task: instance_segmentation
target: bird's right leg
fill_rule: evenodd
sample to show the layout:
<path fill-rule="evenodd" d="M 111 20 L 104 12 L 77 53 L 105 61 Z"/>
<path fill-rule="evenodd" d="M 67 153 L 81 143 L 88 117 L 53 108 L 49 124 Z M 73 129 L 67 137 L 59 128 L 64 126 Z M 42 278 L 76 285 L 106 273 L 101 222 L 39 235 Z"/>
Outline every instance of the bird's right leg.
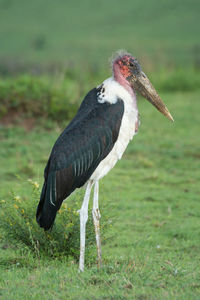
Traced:
<path fill-rule="evenodd" d="M 86 229 L 86 225 L 88 218 L 88 207 L 90 196 L 91 191 L 93 183 L 92 181 L 89 181 L 87 185 L 86 190 L 83 201 L 82 206 L 79 212 L 80 214 L 80 252 L 79 269 L 80 271 L 84 271 L 84 265 L 85 247 L 85 241 Z"/>
<path fill-rule="evenodd" d="M 97 180 L 95 183 L 94 190 L 93 207 L 92 213 L 93 215 L 93 220 L 95 229 L 96 241 L 97 246 L 98 262 L 98 266 L 101 267 L 102 265 L 101 248 L 100 230 L 100 219 L 101 215 L 100 214 L 98 201 L 99 189 L 99 183 Z"/>

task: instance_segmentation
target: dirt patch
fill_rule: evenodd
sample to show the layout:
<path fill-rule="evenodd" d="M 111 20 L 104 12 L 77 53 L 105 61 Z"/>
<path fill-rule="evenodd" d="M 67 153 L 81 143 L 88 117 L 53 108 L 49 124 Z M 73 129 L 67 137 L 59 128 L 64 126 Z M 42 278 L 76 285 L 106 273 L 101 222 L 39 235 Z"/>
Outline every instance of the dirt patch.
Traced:
<path fill-rule="evenodd" d="M 34 128 L 36 121 L 36 119 L 32 117 L 29 118 L 22 113 L 14 111 L 16 110 L 12 110 L 0 119 L 0 124 L 7 127 L 11 127 L 15 125 L 16 125 L 20 126 L 24 128 L 28 131 L 32 130 Z"/>

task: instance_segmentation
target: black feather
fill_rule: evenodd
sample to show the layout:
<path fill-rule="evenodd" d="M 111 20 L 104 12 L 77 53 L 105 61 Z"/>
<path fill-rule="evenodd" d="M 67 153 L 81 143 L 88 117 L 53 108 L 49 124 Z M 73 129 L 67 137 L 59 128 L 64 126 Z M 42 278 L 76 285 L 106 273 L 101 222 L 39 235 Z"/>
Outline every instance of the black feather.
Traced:
<path fill-rule="evenodd" d="M 44 174 L 45 179 L 39 204 L 37 210 L 36 218 L 40 226 L 47 230 L 53 225 L 57 212 L 61 205 L 63 200 L 67 197 L 77 188 L 79 188 L 85 184 L 100 163 L 109 153 L 112 149 L 117 139 L 124 111 L 123 101 L 120 98 L 115 104 L 103 103 L 99 103 L 97 100 L 98 89 L 95 88 L 89 92 L 83 101 L 76 115 L 57 140 L 53 148 L 46 167 Z"/>

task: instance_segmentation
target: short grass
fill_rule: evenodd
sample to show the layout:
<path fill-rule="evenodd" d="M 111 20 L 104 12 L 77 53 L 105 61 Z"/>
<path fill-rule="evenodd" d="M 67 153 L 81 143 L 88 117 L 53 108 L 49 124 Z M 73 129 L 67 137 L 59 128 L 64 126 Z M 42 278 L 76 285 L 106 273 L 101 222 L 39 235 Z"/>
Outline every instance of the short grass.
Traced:
<path fill-rule="evenodd" d="M 200 156 L 199 135 L 199 92 L 180 92 L 166 93 L 160 94 L 167 104 L 175 120 L 173 125 L 144 100 L 139 100 L 139 107 L 141 115 L 141 125 L 138 133 L 130 144 L 123 158 L 109 174 L 100 182 L 100 205 L 103 222 L 112 222 L 104 234 L 102 249 L 103 255 L 103 269 L 98 270 L 94 259 L 96 252 L 94 246 L 86 258 L 86 268 L 84 273 L 78 273 L 78 264 L 73 257 L 69 258 L 65 255 L 54 257 L 47 255 L 35 255 L 31 248 L 24 245 L 21 240 L 15 241 L 9 238 L 6 234 L 5 227 L 1 228 L 0 257 L 1 266 L 0 285 L 0 297 L 5 300 L 18 299 L 140 299 L 199 299 L 200 295 L 200 184 L 199 160 Z M 0 201 L 5 200 L 4 205 L 10 204 L 11 191 L 30 202 L 34 213 L 37 205 L 37 199 L 33 198 L 26 184 L 28 178 L 38 182 L 41 188 L 44 167 L 51 148 L 61 129 L 55 123 L 51 123 L 51 127 L 47 130 L 37 125 L 31 132 L 19 127 L 1 128 L 0 135 L 1 142 L 0 153 Z M 71 206 L 74 199 L 78 198 L 84 193 L 79 191 L 71 196 Z M 62 216 L 58 214 L 56 224 L 60 222 Z"/>

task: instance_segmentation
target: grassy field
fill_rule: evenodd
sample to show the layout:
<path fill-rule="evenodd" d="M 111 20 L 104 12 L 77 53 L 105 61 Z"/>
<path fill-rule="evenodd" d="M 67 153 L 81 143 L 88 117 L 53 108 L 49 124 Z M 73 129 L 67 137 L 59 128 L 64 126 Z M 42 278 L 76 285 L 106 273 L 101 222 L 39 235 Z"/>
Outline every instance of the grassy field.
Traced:
<path fill-rule="evenodd" d="M 77 252 L 73 252 L 68 256 L 66 239 L 62 235 L 62 228 L 65 228 L 70 209 L 80 207 L 83 191 L 76 192 L 67 203 L 68 208 L 57 216 L 56 225 L 51 234 L 52 242 L 47 245 L 59 250 L 51 255 L 43 244 L 35 250 L 36 238 L 41 239 L 41 232 L 35 223 L 34 215 L 38 200 L 37 196 L 43 180 L 43 170 L 51 148 L 61 129 L 53 120 L 48 129 L 37 125 L 30 131 L 18 126 L 1 127 L 0 170 L 1 235 L 0 250 L 1 273 L 0 280 L 0 299 L 7 299 L 154 299 L 199 299 L 200 291 L 200 208 L 199 137 L 199 92 L 178 92 L 171 93 L 164 92 L 160 94 L 167 104 L 175 120 L 173 125 L 143 99 L 138 100 L 141 117 L 141 124 L 138 135 L 134 137 L 123 158 L 106 178 L 100 182 L 100 206 L 103 224 L 109 224 L 103 235 L 103 268 L 98 271 L 95 260 L 96 250 L 93 241 L 88 240 L 89 248 L 86 257 L 86 271 L 82 274 L 78 273 Z M 30 210 L 32 226 L 22 223 L 22 229 L 26 228 L 27 239 L 33 239 L 32 244 L 27 244 L 22 234 L 12 239 L 13 225 L 4 221 L 13 216 L 15 222 L 19 222 L 15 214 L 19 207 Z M 73 239 L 78 243 L 79 229 L 73 231 Z M 90 215 L 89 236 L 93 235 Z M 36 194 L 32 194 L 32 184 L 37 189 Z M 32 183 L 26 183 L 30 177 Z M 57 246 L 52 243 L 59 240 Z M 20 234 L 20 227 L 15 231 Z"/>
<path fill-rule="evenodd" d="M 36 0 L 30 3 L 24 0 L 18 2 L 10 0 L 0 0 L 0 38 L 1 42 L 0 53 L 1 70 L 5 64 L 9 69 L 15 69 L 17 63 L 49 63 L 74 64 L 83 68 L 88 62 L 92 63 L 92 67 L 107 66 L 105 58 L 110 57 L 112 52 L 118 49 L 124 48 L 130 51 L 150 68 L 157 65 L 161 62 L 171 67 L 178 64 L 185 68 L 191 64 L 199 64 L 200 59 L 199 52 L 199 11 L 200 5 L 198 0 L 167 1 L 151 0 L 152 1 L 130 0 L 123 1 L 115 0 L 88 0 L 84 1 L 76 0 L 70 1 Z"/>

